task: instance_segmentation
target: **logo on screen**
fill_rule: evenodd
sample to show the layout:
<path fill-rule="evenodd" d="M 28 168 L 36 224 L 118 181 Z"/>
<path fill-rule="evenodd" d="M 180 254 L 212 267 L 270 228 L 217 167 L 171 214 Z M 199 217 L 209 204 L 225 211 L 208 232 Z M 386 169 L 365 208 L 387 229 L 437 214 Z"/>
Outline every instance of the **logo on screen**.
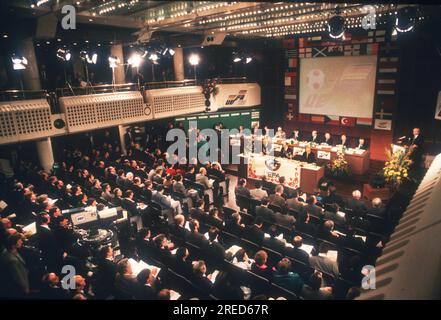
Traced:
<path fill-rule="evenodd" d="M 274 158 L 270 159 L 267 159 L 265 162 L 266 167 L 270 170 L 273 171 L 277 171 L 281 166 L 281 162 L 278 160 Z"/>
<path fill-rule="evenodd" d="M 324 87 L 325 75 L 323 71 L 319 69 L 313 69 L 308 73 L 307 78 L 307 84 L 311 90 L 318 90 Z"/>

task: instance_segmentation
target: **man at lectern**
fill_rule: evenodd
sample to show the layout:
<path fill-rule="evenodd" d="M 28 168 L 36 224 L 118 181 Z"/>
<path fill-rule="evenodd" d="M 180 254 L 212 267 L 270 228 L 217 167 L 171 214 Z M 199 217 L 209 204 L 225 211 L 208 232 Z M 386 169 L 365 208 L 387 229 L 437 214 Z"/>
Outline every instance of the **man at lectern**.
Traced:
<path fill-rule="evenodd" d="M 414 161 L 414 165 L 416 169 L 420 166 L 423 153 L 424 138 L 421 134 L 421 132 L 420 128 L 415 127 L 412 132 L 412 136 L 408 138 L 408 142 L 410 155 L 410 159 Z"/>

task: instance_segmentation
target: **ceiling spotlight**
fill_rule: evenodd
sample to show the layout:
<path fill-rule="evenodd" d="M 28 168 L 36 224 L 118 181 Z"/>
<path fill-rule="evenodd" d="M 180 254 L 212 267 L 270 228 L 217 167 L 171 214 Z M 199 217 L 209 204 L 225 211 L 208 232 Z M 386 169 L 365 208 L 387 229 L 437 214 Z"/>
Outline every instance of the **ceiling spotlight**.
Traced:
<path fill-rule="evenodd" d="M 247 64 L 251 62 L 252 62 L 253 59 L 251 57 L 247 57 L 246 60 L 245 64 L 246 63 Z"/>
<path fill-rule="evenodd" d="M 90 57 L 88 53 L 85 51 L 80 51 L 80 55 L 79 55 L 81 60 L 85 61 L 90 64 L 96 64 L 97 60 L 97 54 L 95 53 Z"/>
<path fill-rule="evenodd" d="M 24 70 L 28 64 L 28 63 L 27 59 L 23 56 L 21 56 L 13 55 L 11 59 L 13 63 L 13 69 L 16 70 Z"/>
<path fill-rule="evenodd" d="M 343 17 L 338 15 L 337 15 L 328 20 L 328 31 L 331 38 L 338 39 L 343 37 L 345 30 L 345 21 Z"/>
<path fill-rule="evenodd" d="M 412 31 L 414 29 L 417 16 L 417 11 L 416 7 L 403 7 L 405 8 L 401 8 L 397 11 L 395 25 L 396 30 L 400 33 L 404 33 Z"/>
<path fill-rule="evenodd" d="M 142 62 L 142 56 L 137 53 L 134 53 L 128 60 L 128 64 L 135 68 L 138 68 Z"/>
<path fill-rule="evenodd" d="M 119 57 L 113 56 L 109 56 L 108 60 L 109 64 L 109 67 L 113 69 L 117 67 L 120 63 L 120 61 Z"/>
<path fill-rule="evenodd" d="M 191 54 L 193 55 L 190 55 L 189 59 L 189 63 L 193 66 L 195 66 L 199 64 L 200 59 L 199 55 L 195 54 Z"/>
<path fill-rule="evenodd" d="M 59 58 L 64 61 L 69 61 L 71 58 L 71 54 L 69 50 L 64 49 L 60 48 L 61 49 L 58 49 L 56 54 L 58 58 Z"/>
<path fill-rule="evenodd" d="M 152 61 L 153 64 L 157 64 L 157 62 L 159 58 L 157 54 L 156 53 L 152 53 L 152 55 L 151 53 L 148 59 L 151 61 Z"/>
<path fill-rule="evenodd" d="M 237 63 L 243 60 L 241 59 L 243 58 L 237 57 L 235 57 L 233 60 L 233 62 Z"/>
<path fill-rule="evenodd" d="M 171 56 L 174 56 L 175 52 L 172 48 L 168 48 L 170 49 L 168 51 Z"/>

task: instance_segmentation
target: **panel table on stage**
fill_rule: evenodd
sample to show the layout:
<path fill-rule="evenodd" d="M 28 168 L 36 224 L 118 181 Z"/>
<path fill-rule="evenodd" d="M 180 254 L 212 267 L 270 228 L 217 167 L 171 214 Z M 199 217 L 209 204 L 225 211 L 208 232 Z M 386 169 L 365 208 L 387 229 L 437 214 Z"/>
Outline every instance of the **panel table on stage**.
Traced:
<path fill-rule="evenodd" d="M 278 184 L 279 177 L 284 176 L 289 186 L 293 188 L 299 188 L 303 191 L 309 193 L 313 193 L 317 187 L 319 181 L 324 175 L 324 167 L 299 161 L 253 153 L 248 154 L 240 154 L 241 159 L 239 167 L 239 176 L 244 178 L 261 180 L 265 176 L 267 181 Z"/>

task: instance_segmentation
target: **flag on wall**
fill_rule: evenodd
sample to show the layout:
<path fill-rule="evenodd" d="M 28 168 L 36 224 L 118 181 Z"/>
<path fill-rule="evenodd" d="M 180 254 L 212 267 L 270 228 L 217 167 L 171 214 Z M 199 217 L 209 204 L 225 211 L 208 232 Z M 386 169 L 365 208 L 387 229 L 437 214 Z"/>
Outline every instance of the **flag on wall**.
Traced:
<path fill-rule="evenodd" d="M 316 123 L 325 123 L 325 116 L 321 115 L 311 115 L 311 122 Z"/>
<path fill-rule="evenodd" d="M 356 121 L 356 125 L 362 127 L 368 127 L 372 126 L 372 118 L 357 118 Z"/>
<path fill-rule="evenodd" d="M 355 127 L 356 123 L 356 118 L 348 117 L 340 117 L 340 122 L 341 126 L 354 127 Z"/>
<path fill-rule="evenodd" d="M 338 116 L 332 115 L 329 115 L 325 116 L 325 123 L 329 125 L 334 125 L 338 126 L 340 123 L 340 117 Z"/>
<path fill-rule="evenodd" d="M 310 115 L 308 114 L 299 114 L 298 117 L 298 121 L 303 122 L 309 122 L 310 120 Z"/>

